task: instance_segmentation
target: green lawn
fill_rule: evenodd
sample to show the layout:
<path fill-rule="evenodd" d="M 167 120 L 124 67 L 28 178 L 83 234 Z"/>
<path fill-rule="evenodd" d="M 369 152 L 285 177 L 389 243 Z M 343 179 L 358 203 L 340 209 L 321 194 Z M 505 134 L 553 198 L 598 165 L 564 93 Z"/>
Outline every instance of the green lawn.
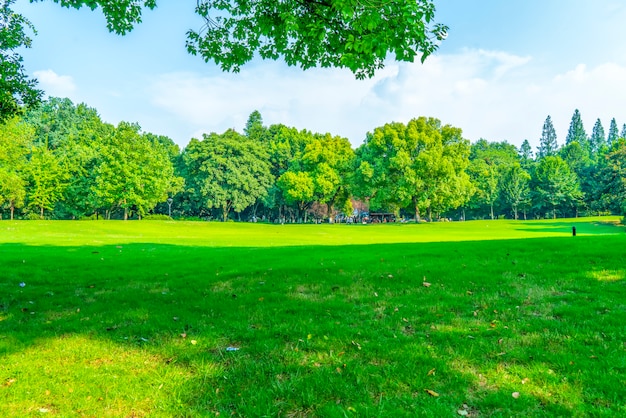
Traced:
<path fill-rule="evenodd" d="M 487 221 L 400 225 L 273 225 L 226 223 L 86 221 L 66 222 L 0 221 L 0 416 L 240 416 L 245 417 L 366 416 L 626 416 L 626 233 L 613 217 L 548 221 Z M 570 236 L 575 225 L 579 236 Z"/>

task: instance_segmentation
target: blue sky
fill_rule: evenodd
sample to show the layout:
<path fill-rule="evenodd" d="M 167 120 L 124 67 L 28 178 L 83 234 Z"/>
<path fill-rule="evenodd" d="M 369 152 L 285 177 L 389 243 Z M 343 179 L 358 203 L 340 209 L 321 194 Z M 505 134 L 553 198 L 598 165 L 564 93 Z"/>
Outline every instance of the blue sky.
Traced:
<path fill-rule="evenodd" d="M 392 62 L 372 79 L 358 82 L 348 70 L 334 69 L 299 70 L 279 62 L 257 60 L 245 66 L 239 74 L 222 73 L 215 65 L 185 53 L 185 32 L 203 24 L 193 12 L 195 0 L 161 0 L 156 11 L 145 11 L 143 23 L 125 37 L 108 33 L 101 12 L 67 10 L 49 1 L 32 4 L 27 0 L 16 0 L 15 8 L 31 20 L 38 32 L 32 48 L 23 52 L 26 70 L 40 80 L 40 86 L 51 96 L 66 97 L 96 108 L 104 120 L 115 124 L 122 120 L 139 123 L 145 131 L 167 135 L 183 148 L 193 136 L 234 128 L 241 132 L 250 112 L 259 109 L 266 125 L 277 123 L 323 133 L 328 132 L 349 138 L 355 147 L 361 144 L 367 132 L 390 121 L 405 122 L 417 116 L 431 116 L 463 129 L 464 136 L 471 140 L 507 141 L 518 146 L 526 139 L 536 148 L 546 115 L 553 119 L 559 142 L 563 144 L 574 109 L 579 108 L 588 134 L 599 117 L 606 131 L 613 117 L 621 128 L 626 121 L 626 45 L 622 28 L 626 18 L 626 1 L 612 0 L 437 0 L 437 21 L 448 25 L 451 31 L 437 53 L 422 64 Z"/>

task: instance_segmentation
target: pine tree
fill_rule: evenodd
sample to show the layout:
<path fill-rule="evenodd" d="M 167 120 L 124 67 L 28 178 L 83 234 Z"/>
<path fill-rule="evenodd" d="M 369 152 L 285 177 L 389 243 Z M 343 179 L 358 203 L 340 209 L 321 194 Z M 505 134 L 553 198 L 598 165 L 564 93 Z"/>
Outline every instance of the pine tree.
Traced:
<path fill-rule="evenodd" d="M 531 146 L 528 140 L 526 139 L 525 139 L 520 147 L 518 151 L 519 154 L 522 167 L 527 168 L 530 163 L 532 162 L 533 158 L 533 154 Z"/>
<path fill-rule="evenodd" d="M 592 155 L 594 155 L 601 149 L 606 145 L 606 139 L 605 132 L 600 119 L 598 118 L 593 128 L 591 136 L 589 142 L 589 147 Z"/>
<path fill-rule="evenodd" d="M 548 156 L 552 156 L 556 155 L 558 147 L 556 133 L 550 115 L 548 115 L 545 121 L 543 126 L 542 135 L 540 141 L 540 145 L 538 148 L 537 158 L 539 159 L 544 158 Z"/>
<path fill-rule="evenodd" d="M 583 125 L 582 119 L 580 113 L 578 109 L 576 109 L 572 117 L 568 133 L 566 139 L 566 145 L 568 145 L 575 141 L 579 143 L 583 148 L 587 149 L 589 145 L 587 135 Z"/>
<path fill-rule="evenodd" d="M 244 129 L 244 134 L 249 138 L 255 141 L 258 141 L 262 139 L 266 130 L 266 129 L 263 125 L 263 120 L 261 114 L 257 109 L 250 114 Z"/>
<path fill-rule="evenodd" d="M 614 117 L 611 121 L 608 135 L 607 142 L 609 147 L 615 142 L 616 142 L 619 137 L 619 134 L 617 124 L 615 119 Z"/>
<path fill-rule="evenodd" d="M 622 138 L 626 139 L 626 122 L 623 126 L 620 136 L 620 138 Z"/>

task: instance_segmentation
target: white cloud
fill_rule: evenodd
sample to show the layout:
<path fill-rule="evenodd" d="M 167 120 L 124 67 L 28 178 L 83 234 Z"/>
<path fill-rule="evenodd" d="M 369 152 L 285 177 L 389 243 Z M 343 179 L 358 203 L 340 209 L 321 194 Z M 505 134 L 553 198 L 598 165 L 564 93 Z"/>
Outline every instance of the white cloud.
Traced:
<path fill-rule="evenodd" d="M 184 125 L 187 133 L 218 132 L 233 128 L 241 131 L 249 114 L 256 109 L 260 111 L 266 124 L 279 123 L 320 132 L 328 132 L 348 137 L 356 147 L 364 140 L 366 132 L 391 121 L 405 122 L 417 116 L 431 116 L 463 129 L 465 136 L 473 141 L 482 137 L 490 141 L 506 140 L 518 146 L 525 139 L 536 145 L 546 116 L 551 114 L 560 140 L 564 139 L 574 109 L 579 108 L 589 132 L 596 118 L 601 118 L 606 128 L 614 116 L 620 125 L 626 122 L 626 111 L 621 102 L 626 95 L 626 67 L 610 63 L 591 68 L 581 65 L 561 74 L 551 73 L 529 57 L 519 56 L 499 51 L 467 50 L 457 54 L 431 56 L 425 64 L 391 63 L 373 79 L 358 82 L 347 70 L 319 69 L 312 70 L 286 69 L 282 64 L 272 62 L 242 69 L 241 74 L 222 74 L 204 76 L 194 73 L 170 73 L 154 79 L 148 90 L 154 106 L 172 115 Z"/>
<path fill-rule="evenodd" d="M 48 96 L 63 97 L 70 97 L 76 90 L 76 86 L 71 76 L 58 75 L 53 70 L 50 69 L 46 70 L 34 71 L 34 76 L 38 79 L 40 87 L 45 91 Z"/>

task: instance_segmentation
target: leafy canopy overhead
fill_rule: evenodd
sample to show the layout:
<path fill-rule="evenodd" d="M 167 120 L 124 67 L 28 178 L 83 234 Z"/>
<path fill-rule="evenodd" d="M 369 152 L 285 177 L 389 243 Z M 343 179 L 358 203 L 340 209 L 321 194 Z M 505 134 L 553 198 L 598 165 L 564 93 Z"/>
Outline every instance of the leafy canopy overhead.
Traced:
<path fill-rule="evenodd" d="M 201 56 L 205 61 L 213 61 L 226 71 L 237 72 L 257 54 L 264 59 L 278 59 L 282 57 L 288 65 L 306 69 L 318 66 L 348 68 L 360 79 L 373 76 L 377 69 L 383 68 L 385 59 L 390 52 L 399 61 L 413 61 L 418 55 L 422 61 L 437 49 L 439 41 L 445 39 L 448 27 L 434 22 L 435 7 L 431 0 L 198 0 L 194 11 L 206 21 L 202 28 L 188 31 L 187 50 L 192 54 Z M 52 0 L 66 7 L 78 8 L 86 6 L 92 9 L 100 7 L 106 17 L 109 30 L 124 35 L 140 22 L 143 8 L 154 9 L 157 0 Z"/>
<path fill-rule="evenodd" d="M 24 70 L 21 57 L 16 51 L 23 47 L 27 48 L 31 46 L 31 39 L 26 32 L 33 29 L 29 21 L 22 16 L 13 12 L 10 7 L 14 0 L 0 0 L 0 123 L 17 114 L 22 106 L 35 104 L 40 100 L 42 92 L 36 89 L 36 81 L 28 78 Z"/>

